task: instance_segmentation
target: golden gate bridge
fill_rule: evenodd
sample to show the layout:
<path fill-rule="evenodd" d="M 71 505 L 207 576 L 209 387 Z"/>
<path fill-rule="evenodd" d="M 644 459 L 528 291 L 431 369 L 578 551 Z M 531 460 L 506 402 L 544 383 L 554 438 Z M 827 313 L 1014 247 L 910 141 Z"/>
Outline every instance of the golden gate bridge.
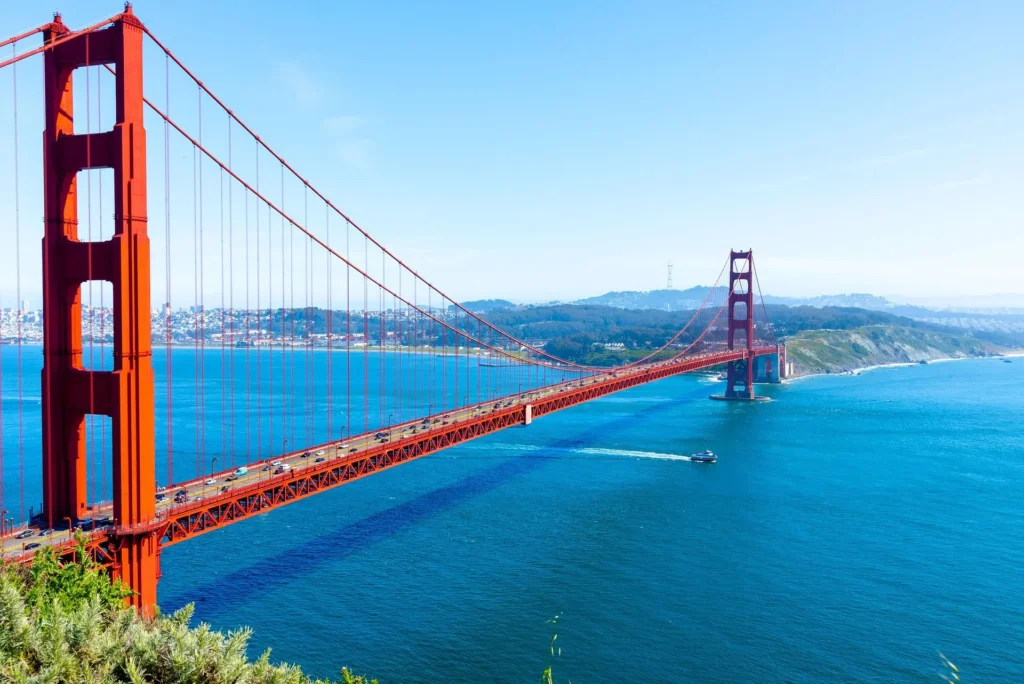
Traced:
<path fill-rule="evenodd" d="M 64 558 L 75 553 L 71 530 L 80 529 L 88 552 L 134 591 L 131 602 L 144 611 L 156 604 L 160 549 L 452 446 L 644 383 L 724 364 L 726 370 L 724 399 L 754 400 L 755 365 L 769 376 L 785 362 L 761 300 L 752 250 L 731 251 L 714 286 L 683 327 L 650 353 L 612 369 L 577 363 L 546 351 L 543 342 L 518 339 L 451 298 L 353 221 L 250 128 L 126 7 L 124 12 L 80 30 L 70 30 L 58 16 L 37 28 L 0 42 L 0 70 L 12 75 L 14 210 L 4 223 L 14 232 L 18 310 L 3 314 L 16 330 L 0 351 L 17 357 L 17 426 L 1 426 L 18 437 L 16 489 L 0 450 L 0 502 L 4 556 L 30 563 L 32 546 L 53 545 Z M 41 160 L 43 333 L 40 393 L 42 510 L 25 514 L 25 462 L 38 456 L 25 450 L 22 283 L 21 242 L 31 234 L 21 218 L 25 151 L 18 146 L 19 128 L 37 125 L 44 131 Z M 35 57 L 42 62 L 42 121 L 18 119 L 18 70 Z M 190 330 L 174 329 L 172 304 L 190 284 Z M 163 351 L 162 392 L 158 392 L 153 350 Z M 173 428 L 184 409 L 195 435 Z M 112 171 L 105 215 L 102 170 Z M 38 37 L 42 44 L 18 53 L 21 42 Z M 95 430 L 95 417 L 109 418 L 109 430 Z M 220 361 L 207 377 L 207 362 L 219 353 Z M 164 295 L 154 315 L 153 289 Z M 106 306 L 112 311 L 112 330 L 106 330 Z M 154 146 L 146 129 L 162 133 Z"/>

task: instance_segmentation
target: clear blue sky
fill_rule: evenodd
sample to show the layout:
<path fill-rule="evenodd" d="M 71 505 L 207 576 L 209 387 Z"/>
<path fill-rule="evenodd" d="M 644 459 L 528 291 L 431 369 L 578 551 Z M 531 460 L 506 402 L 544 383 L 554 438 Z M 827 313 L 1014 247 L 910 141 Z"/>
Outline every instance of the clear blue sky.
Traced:
<path fill-rule="evenodd" d="M 540 2 L 490 3 L 202 2 L 139 0 L 135 13 L 253 128 L 373 234 L 456 298 L 503 297 L 525 301 L 574 298 L 614 290 L 664 287 L 666 261 L 674 261 L 677 287 L 713 281 L 729 247 L 754 247 L 765 291 L 789 295 L 861 291 L 912 296 L 1024 292 L 1024 90 L 1024 3 L 1018 2 Z M 49 19 L 53 3 L 7 2 L 0 23 L 3 38 Z M 121 10 L 118 1 L 62 2 L 66 24 L 79 27 Z M 38 123 L 25 119 L 21 157 L 38 156 Z M 0 131 L 9 124 L 10 74 L 0 76 Z M 10 208 L 9 165 L 0 163 L 0 210 Z M 23 219 L 36 231 L 40 207 L 23 208 Z M 34 237 L 23 249 L 34 266 L 39 248 Z M 9 158 L 9 140 L 0 141 L 0 159 Z M 29 84 L 18 97 L 36 97 Z"/>

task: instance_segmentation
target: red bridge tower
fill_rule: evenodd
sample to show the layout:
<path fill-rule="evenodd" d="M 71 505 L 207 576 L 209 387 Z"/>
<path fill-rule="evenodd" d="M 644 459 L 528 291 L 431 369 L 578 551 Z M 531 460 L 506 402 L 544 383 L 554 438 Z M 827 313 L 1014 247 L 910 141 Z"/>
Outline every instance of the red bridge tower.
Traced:
<path fill-rule="evenodd" d="M 736 333 L 741 333 L 748 354 L 746 358 L 729 362 L 727 366 L 727 387 L 724 395 L 712 395 L 713 399 L 728 400 L 753 401 L 757 399 L 754 393 L 754 366 L 753 275 L 754 264 L 752 250 L 730 252 L 730 285 L 728 299 L 728 348 L 731 352 L 736 349 Z"/>
<path fill-rule="evenodd" d="M 130 603 L 145 611 L 155 603 L 158 572 L 158 541 L 152 528 L 155 512 L 154 380 L 151 361 L 150 252 L 147 230 L 146 137 L 143 122 L 142 26 L 128 4 L 124 13 L 108 28 L 68 38 L 45 53 L 44 214 L 43 264 L 44 366 L 42 373 L 44 495 L 43 516 L 47 527 L 87 517 L 85 418 L 89 414 L 110 416 L 112 426 L 113 518 L 116 531 L 114 573 L 136 592 Z M 116 77 L 116 121 L 111 131 L 75 135 L 73 115 L 73 70 L 94 65 L 113 65 Z M 94 280 L 109 281 L 113 290 L 114 343 L 113 371 L 85 369 L 82 356 L 81 284 Z M 110 241 L 82 242 L 78 229 L 76 176 L 81 170 L 113 168 L 115 227 Z M 43 35 L 47 43 L 63 39 L 70 33 L 57 15 Z"/>

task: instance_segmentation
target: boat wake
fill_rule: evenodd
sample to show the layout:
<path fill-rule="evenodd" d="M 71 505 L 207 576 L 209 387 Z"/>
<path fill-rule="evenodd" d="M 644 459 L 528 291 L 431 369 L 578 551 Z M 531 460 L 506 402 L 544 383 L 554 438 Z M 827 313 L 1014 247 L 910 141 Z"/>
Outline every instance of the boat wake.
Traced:
<path fill-rule="evenodd" d="M 691 461 L 690 457 L 684 455 L 642 451 L 599 448 L 581 448 L 570 450 L 577 453 L 600 456 L 607 456 L 629 458 L 643 458 L 661 460 L 684 461 Z"/>
<path fill-rule="evenodd" d="M 683 455 L 657 452 L 589 447 L 569 447 L 543 446 L 523 444 L 495 444 L 491 445 L 479 444 L 466 444 L 463 448 L 470 450 L 497 451 L 534 452 L 540 451 L 613 458 L 636 458 L 678 461 L 692 461 L 691 457 Z"/>

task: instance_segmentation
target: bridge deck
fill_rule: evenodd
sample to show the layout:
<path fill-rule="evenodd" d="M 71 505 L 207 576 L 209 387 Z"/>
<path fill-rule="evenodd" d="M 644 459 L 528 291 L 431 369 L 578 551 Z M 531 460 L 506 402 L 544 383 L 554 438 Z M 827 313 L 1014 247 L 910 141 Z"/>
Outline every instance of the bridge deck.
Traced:
<path fill-rule="evenodd" d="M 100 562 L 110 563 L 109 546 L 124 534 L 152 533 L 158 535 L 164 547 L 231 524 L 343 484 L 500 430 L 525 424 L 528 405 L 533 419 L 594 399 L 660 379 L 746 358 L 746 349 L 698 355 L 618 371 L 611 369 L 606 373 L 531 391 L 392 426 L 389 439 L 383 442 L 373 433 L 362 434 L 343 442 L 333 442 L 283 456 L 268 458 L 248 465 L 249 472 L 227 483 L 231 470 L 162 489 L 168 498 L 157 506 L 157 518 L 142 529 L 118 529 L 108 525 L 86 532 L 88 549 Z M 29 545 L 53 545 L 68 553 L 73 545 L 67 530 L 44 533 L 36 526 L 16 530 L 3 542 L 3 556 L 20 562 L 29 561 L 35 549 Z M 184 488 L 189 492 L 188 502 L 174 503 L 174 493 Z M 108 502 L 93 509 L 97 517 L 109 516 L 110 506 Z M 776 347 L 755 348 L 753 356 L 776 353 Z M 287 472 L 276 474 L 279 463 L 289 466 Z M 15 535 L 27 529 L 33 534 L 20 539 Z"/>

